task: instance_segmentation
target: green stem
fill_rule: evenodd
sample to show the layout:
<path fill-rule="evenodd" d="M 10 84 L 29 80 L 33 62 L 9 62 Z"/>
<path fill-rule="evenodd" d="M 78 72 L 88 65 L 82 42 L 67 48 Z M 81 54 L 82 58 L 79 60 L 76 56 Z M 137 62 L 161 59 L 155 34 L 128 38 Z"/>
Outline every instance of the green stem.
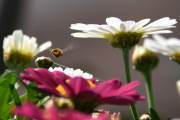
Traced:
<path fill-rule="evenodd" d="M 126 78 L 126 82 L 129 83 L 131 82 L 130 68 L 129 65 L 129 50 L 131 49 L 127 48 L 123 48 L 125 49 L 122 49 L 122 52 L 124 64 Z M 134 120 L 139 120 L 139 117 L 135 104 L 130 106 L 131 110 L 131 111 L 133 115 Z"/>
<path fill-rule="evenodd" d="M 20 101 L 19 94 L 18 95 L 17 91 L 14 87 L 13 85 L 12 93 L 12 97 L 14 101 L 15 104 L 17 105 L 21 105 L 21 99 Z"/>
<path fill-rule="evenodd" d="M 151 76 L 151 72 L 152 71 L 148 70 L 143 72 L 146 82 L 146 89 L 148 97 L 148 105 L 149 109 L 152 108 L 154 109 L 154 101 L 153 96 L 152 83 Z"/>
<path fill-rule="evenodd" d="M 129 66 L 129 49 L 122 49 L 122 53 L 123 57 L 124 65 L 126 78 L 126 82 L 129 83 L 131 82 L 130 67 Z"/>

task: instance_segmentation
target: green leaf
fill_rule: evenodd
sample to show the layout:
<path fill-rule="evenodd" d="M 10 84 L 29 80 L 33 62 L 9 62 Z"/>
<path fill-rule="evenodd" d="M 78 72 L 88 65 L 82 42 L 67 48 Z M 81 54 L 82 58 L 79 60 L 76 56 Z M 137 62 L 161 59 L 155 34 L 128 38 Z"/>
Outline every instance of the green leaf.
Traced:
<path fill-rule="evenodd" d="M 46 96 L 47 96 L 47 94 L 38 90 L 37 85 L 36 83 L 30 83 L 28 84 L 26 90 L 27 88 L 27 98 L 33 102 L 37 102 L 42 99 Z"/>
<path fill-rule="evenodd" d="M 150 108 L 150 112 L 151 118 L 153 120 L 160 120 L 160 118 L 157 113 L 154 109 Z"/>
<path fill-rule="evenodd" d="M 50 96 L 47 96 L 42 99 L 40 100 L 39 101 L 37 105 L 38 106 L 42 106 L 46 101 L 50 99 Z"/>
<path fill-rule="evenodd" d="M 8 103 L 9 103 L 10 98 L 12 90 L 12 85 L 13 87 L 16 81 L 16 79 L 13 75 L 12 77 L 12 72 L 10 70 L 6 70 L 2 76 L 0 78 L 0 98 L 1 102 L 0 103 L 0 119 L 3 120 L 7 120 L 10 114 L 9 109 L 10 107 Z"/>
<path fill-rule="evenodd" d="M 21 101 L 18 93 L 14 86 L 12 88 L 12 97 L 16 105 L 21 105 Z"/>

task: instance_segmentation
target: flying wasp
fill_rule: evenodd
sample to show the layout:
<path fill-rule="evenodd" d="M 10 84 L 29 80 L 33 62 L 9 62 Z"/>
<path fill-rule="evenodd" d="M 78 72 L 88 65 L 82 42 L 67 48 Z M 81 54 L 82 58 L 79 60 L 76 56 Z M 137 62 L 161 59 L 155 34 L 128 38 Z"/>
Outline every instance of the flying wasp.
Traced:
<path fill-rule="evenodd" d="M 53 49 L 50 49 L 50 51 L 53 55 L 55 58 L 59 59 L 64 55 L 62 54 L 66 51 L 72 50 L 74 48 L 74 44 L 70 43 L 66 48 L 62 50 L 62 49 L 57 48 Z"/>
<path fill-rule="evenodd" d="M 63 55 L 63 51 L 61 49 L 57 48 L 53 49 L 50 49 L 50 51 L 53 55 L 55 57 L 58 59 L 62 57 Z"/>

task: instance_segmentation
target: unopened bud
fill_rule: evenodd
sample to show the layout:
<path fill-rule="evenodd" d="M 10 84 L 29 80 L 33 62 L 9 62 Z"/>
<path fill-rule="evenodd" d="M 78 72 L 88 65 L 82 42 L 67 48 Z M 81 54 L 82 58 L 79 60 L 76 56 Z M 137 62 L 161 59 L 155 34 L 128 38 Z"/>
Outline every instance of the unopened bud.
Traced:
<path fill-rule="evenodd" d="M 59 109 L 73 109 L 74 107 L 74 105 L 72 101 L 68 98 L 58 97 L 54 97 L 56 98 L 53 98 L 49 100 L 45 103 L 45 108 L 47 108 L 54 107 L 54 106 Z"/>
<path fill-rule="evenodd" d="M 152 70 L 158 65 L 159 59 L 157 54 L 153 52 L 142 46 L 136 46 L 133 53 L 132 58 L 133 64 L 135 69 L 141 71 L 141 72 L 149 70 Z"/>
<path fill-rule="evenodd" d="M 40 68 L 44 68 L 49 69 L 53 64 L 53 60 L 51 58 L 42 56 L 43 57 L 39 57 L 35 60 L 35 64 Z"/>
<path fill-rule="evenodd" d="M 55 98 L 55 104 L 58 108 L 63 109 L 67 108 L 72 109 L 74 108 L 74 105 L 72 101 L 68 98 Z"/>
<path fill-rule="evenodd" d="M 179 80 L 176 82 L 179 95 L 180 97 L 180 80 Z"/>

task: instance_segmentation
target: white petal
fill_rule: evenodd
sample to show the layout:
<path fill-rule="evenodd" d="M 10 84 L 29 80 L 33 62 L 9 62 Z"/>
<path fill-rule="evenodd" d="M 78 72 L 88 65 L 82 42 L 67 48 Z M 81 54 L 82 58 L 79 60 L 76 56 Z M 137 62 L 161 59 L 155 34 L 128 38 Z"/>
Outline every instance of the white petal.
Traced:
<path fill-rule="evenodd" d="M 23 34 L 22 30 L 16 30 L 13 32 L 13 36 L 15 40 L 14 41 L 14 50 L 18 50 L 19 43 L 21 42 L 23 38 Z"/>
<path fill-rule="evenodd" d="M 83 32 L 85 32 L 95 34 L 101 34 L 108 33 L 110 32 L 100 29 L 102 27 L 100 25 L 96 26 L 97 25 L 91 25 L 93 24 L 89 25 L 88 25 L 85 27 L 84 28 Z"/>
<path fill-rule="evenodd" d="M 172 46 L 176 46 L 180 47 L 180 39 L 176 38 L 170 38 L 167 40 L 167 44 Z"/>
<path fill-rule="evenodd" d="M 172 38 L 168 39 L 166 43 L 167 43 L 167 47 L 173 51 L 176 52 L 180 52 L 180 40 L 176 38 Z"/>
<path fill-rule="evenodd" d="M 55 71 L 54 70 L 51 66 L 48 70 L 51 72 Z"/>
<path fill-rule="evenodd" d="M 156 52 L 166 55 L 170 55 L 170 53 L 169 49 L 166 48 L 158 44 L 154 41 L 150 39 L 146 39 L 145 41 L 144 39 L 144 46 L 150 50 L 154 52 Z M 160 48 L 160 46 L 161 46 L 161 47 Z"/>
<path fill-rule="evenodd" d="M 101 29 L 108 32 L 108 33 L 112 33 L 113 34 L 117 32 L 117 29 L 112 26 L 105 25 L 101 25 L 101 28 L 99 29 Z"/>
<path fill-rule="evenodd" d="M 159 26 L 155 27 L 151 26 L 152 27 L 148 27 L 140 29 L 138 32 L 150 32 L 159 31 L 172 28 L 175 28 L 175 26 Z"/>
<path fill-rule="evenodd" d="M 125 32 L 129 31 L 135 24 L 135 22 L 133 21 L 126 21 L 121 24 L 124 24 L 125 28 Z"/>
<path fill-rule="evenodd" d="M 126 31 L 126 29 L 124 24 L 123 22 L 120 26 L 120 31 Z"/>
<path fill-rule="evenodd" d="M 82 23 L 79 23 L 75 24 L 71 24 L 71 27 L 69 28 L 76 30 L 82 30 L 86 25 Z"/>
<path fill-rule="evenodd" d="M 45 50 L 51 47 L 52 46 L 52 42 L 50 41 L 48 41 L 39 46 L 39 49 L 38 47 L 37 53 L 43 52 Z"/>
<path fill-rule="evenodd" d="M 169 17 L 165 17 L 160 19 L 159 19 L 153 22 L 146 26 L 146 27 L 153 26 L 158 26 L 162 24 L 163 23 L 167 22 L 167 21 L 171 19 Z"/>
<path fill-rule="evenodd" d="M 75 33 L 71 34 L 73 37 L 86 38 L 104 38 L 103 35 L 97 34 L 83 33 Z"/>
<path fill-rule="evenodd" d="M 120 31 L 120 26 L 122 22 L 119 18 L 113 17 L 109 17 L 111 18 L 107 18 L 106 21 L 107 24 L 114 27 L 115 28 Z"/>
<path fill-rule="evenodd" d="M 172 31 L 168 30 L 164 30 L 160 31 L 150 32 L 145 33 L 148 35 L 151 34 L 161 34 L 168 33 L 172 33 Z"/>
<path fill-rule="evenodd" d="M 73 76 L 73 77 L 78 76 L 82 76 L 83 75 L 83 71 L 79 70 L 81 69 L 76 69 L 75 71 L 74 69 Z"/>
<path fill-rule="evenodd" d="M 161 26 L 171 26 L 177 23 L 176 19 L 172 19 L 166 22 L 162 23 L 161 22 Z"/>
<path fill-rule="evenodd" d="M 135 31 L 139 29 L 148 23 L 149 23 L 150 19 L 144 19 L 140 21 L 135 24 L 131 29 L 131 31 Z"/>
<path fill-rule="evenodd" d="M 154 40 L 150 39 L 146 38 L 148 39 L 145 39 L 144 44 L 144 46 L 151 50 L 155 52 L 157 52 L 161 53 L 165 55 L 169 55 L 175 52 L 174 51 L 175 48 L 169 45 L 171 44 L 167 43 L 170 41 L 168 40 L 162 36 L 160 35 L 153 35 Z"/>

